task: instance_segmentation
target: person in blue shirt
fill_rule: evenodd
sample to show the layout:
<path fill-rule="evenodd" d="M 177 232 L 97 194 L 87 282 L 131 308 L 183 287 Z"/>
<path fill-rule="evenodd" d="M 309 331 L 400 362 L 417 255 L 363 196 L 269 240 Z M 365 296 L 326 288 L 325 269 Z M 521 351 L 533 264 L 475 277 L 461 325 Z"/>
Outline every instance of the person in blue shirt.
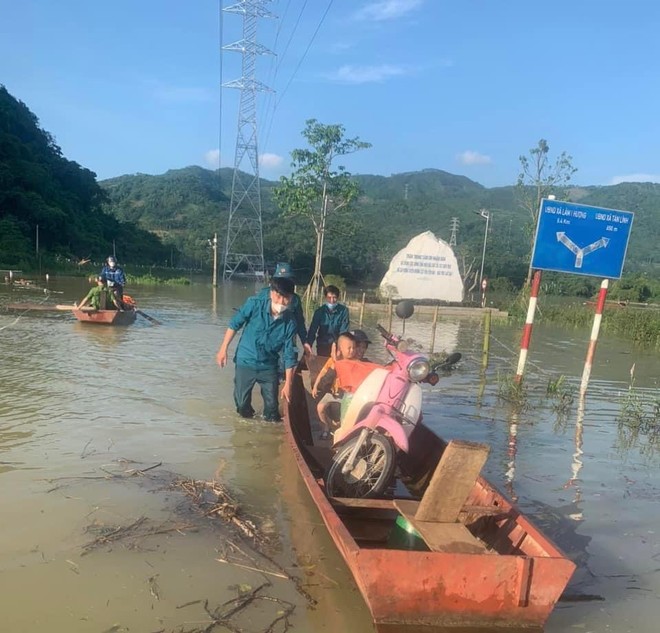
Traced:
<path fill-rule="evenodd" d="M 287 308 L 291 301 L 294 289 L 294 283 L 288 278 L 273 278 L 267 296 L 260 293 L 249 298 L 237 311 L 231 319 L 216 358 L 221 368 L 226 366 L 229 346 L 238 331 L 243 330 L 233 359 L 235 364 L 234 397 L 237 412 L 244 418 L 252 418 L 255 412 L 251 402 L 252 390 L 255 384 L 259 384 L 264 404 L 264 420 L 275 422 L 281 420 L 278 408 L 278 365 L 280 353 L 283 358 L 285 374 L 282 396 L 289 402 L 294 371 L 297 364 L 297 351 L 295 346 L 296 324 L 293 315 Z"/>
<path fill-rule="evenodd" d="M 307 332 L 301 299 L 298 294 L 294 292 L 287 308 L 293 315 L 296 326 L 296 332 L 299 337 L 305 353 L 311 353 L 312 349 L 307 343 Z M 290 279 L 295 284 L 294 274 L 289 263 L 277 263 L 275 270 L 272 276 L 273 279 L 280 278 Z M 259 296 L 266 297 L 270 291 L 270 287 L 265 287 L 260 291 Z"/>
<path fill-rule="evenodd" d="M 342 304 L 338 303 L 340 289 L 333 285 L 329 285 L 324 290 L 325 304 L 317 309 L 314 313 L 307 337 L 307 342 L 310 347 L 316 339 L 317 356 L 330 357 L 332 344 L 336 341 L 340 334 L 349 330 L 349 312 L 347 307 Z"/>
<path fill-rule="evenodd" d="M 123 305 L 122 303 L 123 295 L 123 290 L 126 283 L 126 279 L 122 268 L 118 266 L 116 260 L 113 256 L 109 256 L 106 261 L 106 264 L 103 268 L 100 276 L 107 286 L 110 291 L 116 299 L 116 303 L 120 309 Z"/>

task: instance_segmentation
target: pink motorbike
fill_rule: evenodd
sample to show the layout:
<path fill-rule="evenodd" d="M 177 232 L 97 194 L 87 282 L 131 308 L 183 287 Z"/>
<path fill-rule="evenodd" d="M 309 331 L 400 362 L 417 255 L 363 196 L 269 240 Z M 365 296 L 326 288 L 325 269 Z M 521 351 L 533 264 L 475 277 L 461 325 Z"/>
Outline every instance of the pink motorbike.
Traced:
<path fill-rule="evenodd" d="M 395 473 L 397 451 L 408 452 L 410 435 L 421 418 L 422 394 L 420 383 L 436 384 L 439 378 L 425 354 L 409 351 L 405 342 L 378 325 L 378 329 L 385 340 L 386 348 L 394 359 L 387 367 L 374 369 L 357 389 L 342 415 L 340 426 L 334 433 L 334 447 L 336 451 L 325 478 L 326 494 L 331 497 L 371 498 L 381 495 L 391 485 Z"/>

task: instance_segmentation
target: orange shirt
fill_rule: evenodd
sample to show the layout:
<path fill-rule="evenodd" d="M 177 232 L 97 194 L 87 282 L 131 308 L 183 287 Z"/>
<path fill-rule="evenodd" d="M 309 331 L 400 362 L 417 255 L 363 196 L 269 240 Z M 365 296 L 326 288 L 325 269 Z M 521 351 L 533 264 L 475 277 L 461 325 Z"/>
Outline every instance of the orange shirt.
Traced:
<path fill-rule="evenodd" d="M 334 363 L 337 376 L 337 382 L 339 387 L 347 393 L 354 393 L 364 380 L 374 369 L 383 368 L 383 366 L 370 362 L 352 359 L 347 359 L 343 360 L 338 360 Z"/>

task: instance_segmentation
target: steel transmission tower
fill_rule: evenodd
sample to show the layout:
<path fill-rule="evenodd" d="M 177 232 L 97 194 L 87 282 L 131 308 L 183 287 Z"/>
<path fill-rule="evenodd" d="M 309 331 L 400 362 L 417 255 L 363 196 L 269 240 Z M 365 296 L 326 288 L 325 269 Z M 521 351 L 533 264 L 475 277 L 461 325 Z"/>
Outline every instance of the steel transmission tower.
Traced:
<path fill-rule="evenodd" d="M 458 217 L 452 217 L 451 226 L 451 233 L 449 245 L 452 246 L 457 246 L 457 236 L 460 224 Z"/>
<path fill-rule="evenodd" d="M 255 277 L 262 277 L 265 273 L 263 250 L 262 214 L 257 141 L 257 93 L 271 89 L 255 79 L 257 56 L 273 53 L 268 49 L 257 43 L 257 18 L 276 17 L 264 7 L 273 0 L 242 0 L 221 10 L 228 13 L 243 14 L 243 36 L 241 40 L 222 47 L 223 50 L 240 52 L 242 56 L 242 78 L 223 83 L 222 87 L 235 88 L 241 90 L 238 118 L 238 126 L 227 235 L 225 245 L 223 279 L 228 280 L 241 268 L 240 272 Z"/>

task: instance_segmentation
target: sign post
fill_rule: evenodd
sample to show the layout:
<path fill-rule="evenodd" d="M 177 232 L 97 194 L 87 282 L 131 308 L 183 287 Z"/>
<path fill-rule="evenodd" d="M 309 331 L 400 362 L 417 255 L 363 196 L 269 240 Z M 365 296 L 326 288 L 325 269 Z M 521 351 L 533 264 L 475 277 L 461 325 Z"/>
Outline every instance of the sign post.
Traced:
<path fill-rule="evenodd" d="M 582 395 L 586 392 L 596 347 L 609 279 L 619 279 L 622 275 L 634 214 L 630 212 L 596 207 L 554 200 L 543 199 L 540 206 L 531 264 L 531 268 L 536 270 L 525 327 L 523 331 L 519 361 L 515 380 L 520 383 L 523 376 L 540 282 L 541 270 L 545 270 L 605 278 L 602 283 L 580 390 Z"/>

